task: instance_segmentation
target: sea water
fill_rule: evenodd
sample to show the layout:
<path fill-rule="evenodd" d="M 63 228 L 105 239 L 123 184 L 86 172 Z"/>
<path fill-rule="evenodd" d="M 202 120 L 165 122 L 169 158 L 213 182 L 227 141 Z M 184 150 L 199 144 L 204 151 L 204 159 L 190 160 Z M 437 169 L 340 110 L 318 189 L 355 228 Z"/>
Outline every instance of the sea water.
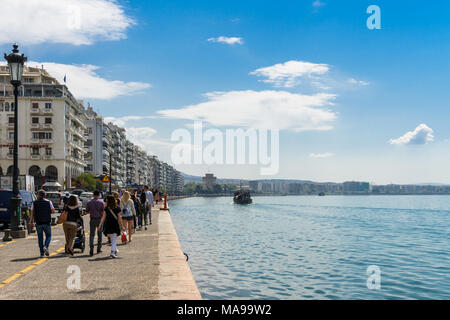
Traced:
<path fill-rule="evenodd" d="M 170 201 L 170 211 L 183 251 L 189 255 L 189 263 L 203 299 L 450 299 L 450 196 L 281 196 L 277 197 L 253 197 L 254 203 L 250 205 L 234 205 L 231 197 L 203 198 L 197 197 Z M 380 272 L 375 280 L 371 271 L 370 266 L 376 266 Z"/>

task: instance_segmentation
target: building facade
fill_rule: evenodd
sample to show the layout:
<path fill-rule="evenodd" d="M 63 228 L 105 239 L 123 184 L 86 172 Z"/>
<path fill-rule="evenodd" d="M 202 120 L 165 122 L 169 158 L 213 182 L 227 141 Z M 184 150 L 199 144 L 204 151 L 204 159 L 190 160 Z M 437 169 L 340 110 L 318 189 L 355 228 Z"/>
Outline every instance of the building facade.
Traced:
<path fill-rule="evenodd" d="M 100 177 L 106 174 L 110 175 L 114 188 L 122 188 L 133 185 L 146 185 L 159 189 L 163 187 L 173 192 L 180 189 L 180 177 L 172 166 L 158 160 L 157 156 L 151 155 L 126 139 L 126 130 L 112 123 L 105 123 L 101 115 L 95 112 L 90 105 L 85 109 L 82 101 L 75 99 L 65 84 L 61 84 L 44 69 L 24 66 L 23 85 L 19 88 L 18 151 L 19 159 L 18 163 L 20 175 L 30 175 L 34 177 L 36 190 L 41 188 L 44 183 L 52 181 L 60 183 L 62 189 L 75 188 L 74 180 L 83 173 L 89 173 L 96 177 Z M 0 175 L 13 175 L 14 112 L 15 109 L 13 91 L 7 66 L 0 66 Z"/>
<path fill-rule="evenodd" d="M 82 102 L 75 99 L 66 86 L 62 85 L 42 68 L 25 67 L 23 75 L 23 85 L 19 88 L 18 131 L 18 138 L 19 174 L 28 174 L 34 176 L 36 188 L 40 188 L 46 181 L 55 181 L 68 188 L 72 186 L 73 178 L 78 176 L 84 171 L 86 164 L 84 160 L 85 124 L 86 119 Z M 10 84 L 10 78 L 7 66 L 0 66 L 0 175 L 12 174 L 14 126 L 14 103 L 13 88 Z"/>

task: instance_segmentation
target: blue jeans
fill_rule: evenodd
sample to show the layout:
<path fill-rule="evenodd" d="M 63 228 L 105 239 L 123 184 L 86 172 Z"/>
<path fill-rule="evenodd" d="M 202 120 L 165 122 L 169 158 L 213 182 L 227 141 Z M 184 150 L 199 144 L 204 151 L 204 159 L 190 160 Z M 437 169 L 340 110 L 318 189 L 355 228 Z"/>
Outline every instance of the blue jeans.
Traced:
<path fill-rule="evenodd" d="M 38 238 L 38 242 L 40 251 L 40 254 L 43 255 L 44 253 L 43 247 L 44 249 L 44 247 L 48 250 L 51 240 L 51 225 L 49 224 L 43 224 L 39 225 L 36 225 L 36 229 Z M 44 245 L 43 236 L 44 232 L 46 237 L 45 241 L 45 245 Z"/>

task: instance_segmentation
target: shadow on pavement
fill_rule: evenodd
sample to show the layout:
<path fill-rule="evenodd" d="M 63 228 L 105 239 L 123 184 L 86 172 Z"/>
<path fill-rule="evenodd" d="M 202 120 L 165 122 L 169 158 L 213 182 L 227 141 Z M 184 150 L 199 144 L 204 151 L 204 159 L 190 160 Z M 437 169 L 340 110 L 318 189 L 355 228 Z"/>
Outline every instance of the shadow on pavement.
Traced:
<path fill-rule="evenodd" d="M 44 259 L 42 258 L 38 256 L 38 257 L 23 258 L 19 258 L 10 260 L 10 262 L 23 262 L 37 260 Z M 64 254 L 60 255 L 62 254 L 58 255 L 57 255 L 50 257 L 43 257 L 49 259 L 62 258 L 68 256 Z"/>
<path fill-rule="evenodd" d="M 83 290 L 75 292 L 78 294 L 90 294 L 98 292 L 96 291 L 101 291 L 110 290 L 110 288 L 97 288 L 99 289 L 87 290 Z"/>
<path fill-rule="evenodd" d="M 106 257 L 100 257 L 93 259 L 89 259 L 87 260 L 93 262 L 100 261 L 110 260 L 114 259 L 109 256 L 104 256 Z M 116 257 L 115 259 L 121 259 L 120 257 Z"/>

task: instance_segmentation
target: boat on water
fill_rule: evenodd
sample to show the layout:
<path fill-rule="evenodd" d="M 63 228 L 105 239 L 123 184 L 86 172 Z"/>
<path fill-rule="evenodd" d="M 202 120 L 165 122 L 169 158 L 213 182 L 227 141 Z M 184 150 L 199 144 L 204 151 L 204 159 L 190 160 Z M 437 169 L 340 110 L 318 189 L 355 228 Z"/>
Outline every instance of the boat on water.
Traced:
<path fill-rule="evenodd" d="M 325 193 L 323 192 L 321 192 L 317 195 L 320 196 L 325 196 Z"/>
<path fill-rule="evenodd" d="M 234 195 L 233 200 L 235 204 L 251 204 L 252 202 L 251 196 L 249 191 L 243 190 L 239 190 L 234 193 Z"/>

